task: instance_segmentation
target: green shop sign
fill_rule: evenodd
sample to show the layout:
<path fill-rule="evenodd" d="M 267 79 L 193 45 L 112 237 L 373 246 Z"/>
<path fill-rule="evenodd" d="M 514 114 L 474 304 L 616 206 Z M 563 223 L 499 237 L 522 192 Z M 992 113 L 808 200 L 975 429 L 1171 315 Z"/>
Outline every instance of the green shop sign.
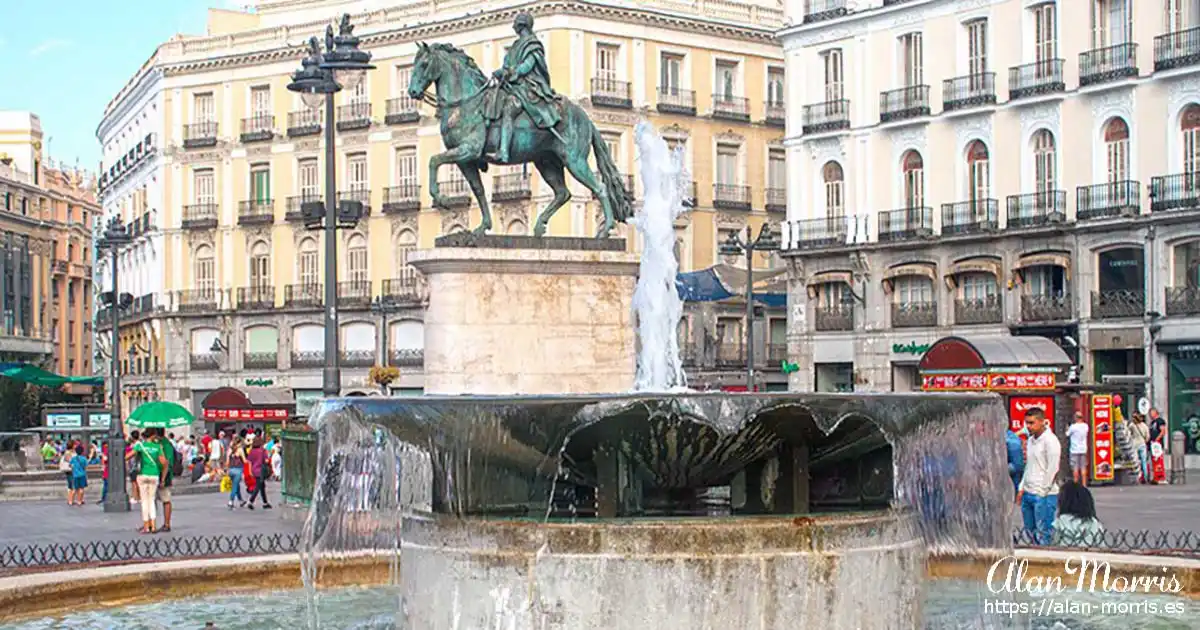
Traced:
<path fill-rule="evenodd" d="M 892 353 L 905 354 L 922 355 L 925 353 L 931 348 L 931 344 L 918 344 L 915 342 L 911 342 L 908 344 L 903 344 L 897 343 L 892 345 Z"/>
<path fill-rule="evenodd" d="M 274 383 L 273 379 L 259 378 L 249 378 L 245 380 L 245 385 L 249 387 L 271 387 Z"/>

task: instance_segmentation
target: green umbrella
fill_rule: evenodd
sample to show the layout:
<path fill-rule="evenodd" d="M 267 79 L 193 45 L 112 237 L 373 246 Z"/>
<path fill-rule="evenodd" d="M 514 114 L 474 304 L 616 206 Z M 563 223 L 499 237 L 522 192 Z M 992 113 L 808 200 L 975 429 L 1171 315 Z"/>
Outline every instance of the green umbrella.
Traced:
<path fill-rule="evenodd" d="M 192 425 L 195 419 L 192 413 L 182 406 L 174 402 L 156 401 L 142 404 L 133 412 L 125 422 L 126 426 L 139 429 L 152 428 L 170 429 Z"/>

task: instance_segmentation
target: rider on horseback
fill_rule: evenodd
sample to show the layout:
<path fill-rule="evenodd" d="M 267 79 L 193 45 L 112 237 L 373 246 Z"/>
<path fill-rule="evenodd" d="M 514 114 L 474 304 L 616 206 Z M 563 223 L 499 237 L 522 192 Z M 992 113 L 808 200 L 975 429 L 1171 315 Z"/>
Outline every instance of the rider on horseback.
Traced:
<path fill-rule="evenodd" d="M 519 38 L 507 52 L 502 66 L 492 74 L 499 83 L 499 89 L 488 94 L 484 109 L 485 117 L 490 121 L 501 120 L 501 128 L 498 151 L 489 157 L 500 163 L 508 163 L 515 117 L 524 110 L 538 128 L 554 130 L 560 119 L 559 98 L 551 86 L 544 46 L 532 32 L 533 18 L 528 12 L 521 12 L 516 16 L 513 27 Z"/>

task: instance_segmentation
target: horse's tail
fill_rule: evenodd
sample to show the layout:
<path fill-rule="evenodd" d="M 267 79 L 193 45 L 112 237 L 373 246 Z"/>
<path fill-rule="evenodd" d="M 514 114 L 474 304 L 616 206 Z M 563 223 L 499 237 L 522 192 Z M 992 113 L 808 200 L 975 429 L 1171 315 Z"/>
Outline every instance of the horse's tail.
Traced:
<path fill-rule="evenodd" d="M 591 141 L 601 179 L 605 187 L 612 210 L 614 220 L 624 223 L 633 216 L 633 193 L 626 188 L 624 176 L 618 169 L 608 149 L 607 144 L 593 123 L 591 129 Z"/>

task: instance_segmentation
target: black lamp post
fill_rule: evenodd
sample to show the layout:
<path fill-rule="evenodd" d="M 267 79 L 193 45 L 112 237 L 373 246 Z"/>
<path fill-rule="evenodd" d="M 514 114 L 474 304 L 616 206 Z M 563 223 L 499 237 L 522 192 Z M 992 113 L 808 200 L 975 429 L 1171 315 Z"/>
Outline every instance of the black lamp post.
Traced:
<path fill-rule="evenodd" d="M 325 198 L 323 206 L 318 202 L 305 202 L 302 206 L 303 221 L 311 229 L 323 229 L 325 237 L 325 339 L 323 381 L 323 394 L 327 397 L 338 396 L 340 389 L 339 343 L 337 297 L 337 254 L 336 229 L 353 225 L 362 214 L 362 203 L 355 201 L 344 201 L 341 208 L 337 206 L 335 136 L 336 118 L 334 94 L 345 88 L 353 89 L 374 66 L 369 63 L 371 54 L 358 49 L 359 39 L 354 34 L 347 14 L 342 16 L 338 36 L 333 35 L 333 26 L 326 27 L 325 50 L 322 54 L 319 40 L 314 36 L 310 41 L 309 56 L 302 61 L 302 68 L 294 73 L 288 90 L 299 93 L 306 107 L 315 109 L 325 102 Z"/>
<path fill-rule="evenodd" d="M 729 238 L 719 246 L 719 252 L 726 256 L 739 256 L 745 253 L 746 265 L 746 286 L 745 290 L 746 310 L 746 321 L 747 391 L 755 391 L 754 374 L 754 345 L 753 336 L 754 314 L 753 291 L 753 254 L 757 251 L 774 251 L 779 249 L 780 243 L 778 236 L 771 231 L 770 223 L 764 223 L 757 239 L 753 239 L 752 227 L 747 226 L 746 231 L 747 238 L 744 242 L 737 232 L 730 234 Z"/>
<path fill-rule="evenodd" d="M 111 419 L 109 431 L 109 479 L 110 485 L 103 507 L 104 512 L 129 512 L 130 506 L 126 487 L 125 442 L 121 404 L 121 375 L 119 355 L 120 342 L 119 329 L 120 310 L 132 304 L 132 295 L 119 293 L 118 255 L 120 248 L 130 243 L 132 239 L 119 219 L 114 216 L 109 221 L 98 246 L 111 252 L 112 290 L 102 296 L 102 300 L 111 310 L 111 322 L 112 326 L 110 355 L 111 385 L 111 401 L 110 405 Z"/>
<path fill-rule="evenodd" d="M 381 338 L 382 348 L 381 357 L 379 364 L 383 367 L 388 367 L 390 350 L 388 344 L 389 327 L 388 316 L 398 310 L 398 306 L 393 299 L 382 296 L 376 296 L 372 301 L 370 307 L 372 313 L 379 315 L 381 319 Z M 388 393 L 386 385 L 381 384 L 381 389 L 385 395 Z"/>

